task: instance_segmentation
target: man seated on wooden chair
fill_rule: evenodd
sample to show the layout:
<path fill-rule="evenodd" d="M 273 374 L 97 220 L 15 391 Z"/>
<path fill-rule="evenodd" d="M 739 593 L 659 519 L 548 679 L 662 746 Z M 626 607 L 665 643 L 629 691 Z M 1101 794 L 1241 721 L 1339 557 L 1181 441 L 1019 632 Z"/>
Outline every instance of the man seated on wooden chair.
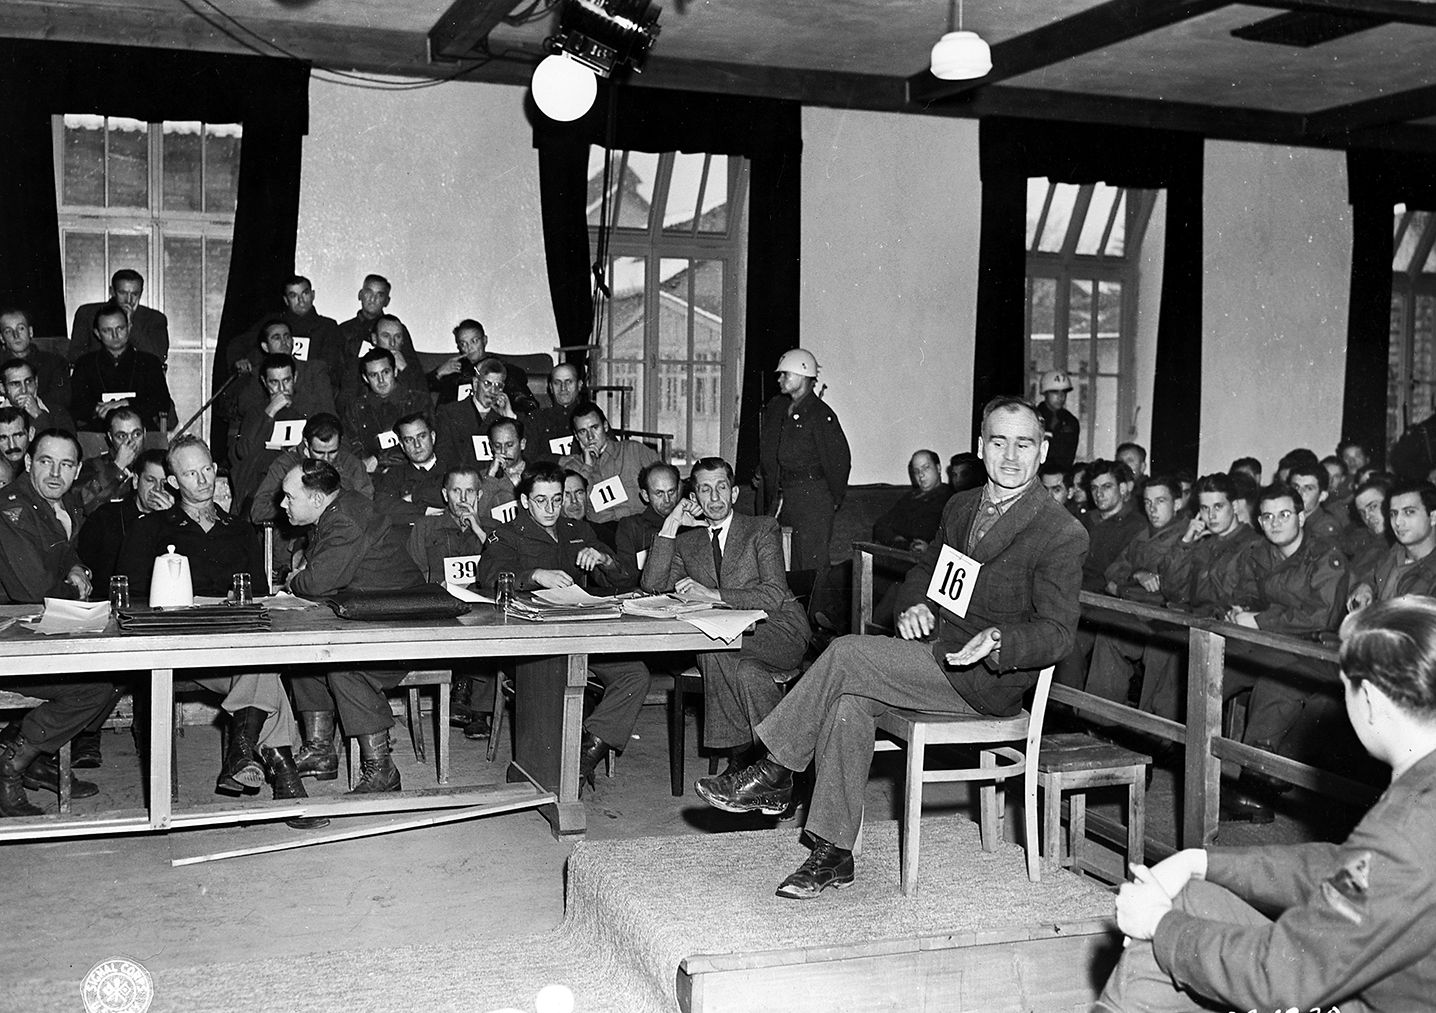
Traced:
<path fill-rule="evenodd" d="M 40 603 L 47 597 L 87 599 L 91 592 L 91 573 L 77 557 L 73 542 L 84 517 L 77 496 L 72 490 L 82 454 L 78 440 L 70 431 L 51 429 L 37 433 L 27 455 L 27 469 L 0 491 L 0 603 Z M 109 681 L 83 681 L 60 678 L 55 680 L 5 679 L 2 688 L 46 701 L 0 733 L 0 814 L 7 816 L 38 816 L 43 811 L 28 801 L 25 787 L 59 792 L 57 751 L 110 707 L 113 686 Z M 71 777 L 71 797 L 87 798 L 98 793 L 97 785 Z"/>
<path fill-rule="evenodd" d="M 345 590 L 368 591 L 401 590 L 424 582 L 406 546 L 407 529 L 397 527 L 364 496 L 342 487 L 338 471 L 328 462 L 307 460 L 293 467 L 283 481 L 283 508 L 294 526 L 312 525 L 303 558 L 288 580 L 288 590 L 307 598 L 323 599 Z M 403 680 L 407 669 L 401 668 L 298 675 L 291 679 L 303 727 L 303 745 L 295 761 L 300 775 L 329 781 L 337 778 L 338 756 L 333 742 L 337 714 L 345 734 L 358 738 L 363 776 L 351 794 L 401 791 L 401 776 L 391 760 L 389 732 L 394 720 L 384 691 Z"/>
<path fill-rule="evenodd" d="M 816 761 L 816 782 L 806 828 L 814 850 L 801 867 L 778 887 L 778 896 L 810 900 L 828 886 L 843 887 L 854 882 L 852 846 L 860 829 L 877 717 L 893 707 L 967 715 L 1014 716 L 1042 668 L 1056 663 L 1070 650 L 1079 613 L 1078 595 L 1088 539 L 1084 528 L 1035 481 L 1048 444 L 1036 408 L 1018 397 L 997 397 L 985 405 L 978 448 L 989 475 L 985 486 L 951 497 L 934 540 L 906 578 L 898 603 L 898 640 L 851 634 L 835 641 L 755 730 L 769 756 L 736 773 L 700 779 L 696 790 L 709 804 L 727 811 L 781 813 L 791 800 L 793 775 Z"/>
<path fill-rule="evenodd" d="M 235 574 L 248 573 L 254 586 L 264 584 L 265 571 L 259 534 L 248 521 L 231 515 L 214 503 L 217 470 L 207 443 L 189 434 L 174 441 L 166 455 L 169 485 L 176 493 L 177 503 L 139 517 L 121 547 L 116 572 L 129 576 L 132 600 L 138 605 L 148 600 L 155 559 L 170 548 L 189 559 L 193 591 L 197 596 L 224 597 L 231 591 Z M 296 769 L 293 748 L 297 738 L 297 723 L 277 671 L 212 676 L 186 675 L 194 682 L 224 697 L 221 707 L 229 722 L 225 754 L 215 788 L 217 794 L 237 796 L 257 793 L 268 777 L 276 800 L 307 797 Z"/>
<path fill-rule="evenodd" d="M 762 755 L 754 731 L 782 698 L 783 686 L 796 675 L 812 633 L 805 613 L 787 585 L 780 530 L 775 517 L 739 515 L 732 510 L 738 495 L 731 466 L 723 458 L 705 457 L 694 464 L 691 471 L 692 494 L 667 515 L 646 557 L 641 588 L 654 594 L 675 591 L 686 598 L 725 604 L 737 609 L 763 609 L 768 616 L 743 638 L 741 650 L 699 653 L 705 700 L 704 745 L 730 754 L 729 772 L 741 770 Z"/>

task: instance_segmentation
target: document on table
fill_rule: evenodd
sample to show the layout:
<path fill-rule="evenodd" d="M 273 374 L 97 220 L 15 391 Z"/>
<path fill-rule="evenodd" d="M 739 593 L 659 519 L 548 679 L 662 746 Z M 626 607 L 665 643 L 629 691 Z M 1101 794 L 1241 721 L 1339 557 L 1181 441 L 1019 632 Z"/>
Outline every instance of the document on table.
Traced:
<path fill-rule="evenodd" d="M 613 599 L 594 596 L 576 585 L 567 586 L 569 587 L 538 590 L 533 593 L 534 598 L 549 604 L 558 605 L 608 605 L 613 603 Z"/>
<path fill-rule="evenodd" d="M 261 604 L 271 610 L 300 610 L 320 607 L 320 603 L 306 599 L 284 591 L 271 595 L 255 597 L 256 603 Z"/>
<path fill-rule="evenodd" d="M 44 611 L 38 623 L 29 626 L 36 632 L 48 635 L 103 631 L 109 623 L 111 612 L 110 601 L 84 602 L 46 597 L 44 601 Z"/>
<path fill-rule="evenodd" d="M 495 604 L 494 599 L 485 596 L 470 590 L 466 587 L 452 583 L 444 583 L 445 590 L 458 600 L 473 603 L 480 603 Z"/>
<path fill-rule="evenodd" d="M 767 618 L 766 612 L 760 610 L 713 609 L 708 611 L 684 614 L 677 618 L 696 627 L 712 639 L 731 644 L 745 633 L 751 624 Z"/>

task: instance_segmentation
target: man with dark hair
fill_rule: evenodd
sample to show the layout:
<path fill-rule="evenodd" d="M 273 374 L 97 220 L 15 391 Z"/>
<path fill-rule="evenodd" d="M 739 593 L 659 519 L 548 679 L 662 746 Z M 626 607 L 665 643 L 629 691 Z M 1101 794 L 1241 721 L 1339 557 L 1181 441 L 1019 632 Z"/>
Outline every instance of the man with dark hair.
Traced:
<path fill-rule="evenodd" d="M 500 418 L 516 418 L 517 414 L 505 391 L 507 368 L 497 358 L 486 358 L 475 367 L 468 399 L 440 406 L 436 419 L 440 456 L 455 463 L 487 464 L 493 457 L 486 446 L 489 430 Z"/>
<path fill-rule="evenodd" d="M 1249 456 L 1234 459 L 1229 468 L 1228 474 L 1234 474 L 1240 472 L 1247 474 L 1250 478 L 1258 483 L 1262 481 L 1262 465 L 1258 459 Z"/>
<path fill-rule="evenodd" d="M 943 481 L 940 458 L 932 450 L 919 450 L 912 455 L 907 468 L 912 488 L 873 524 L 873 539 L 880 544 L 918 552 L 924 549 L 935 533 L 943 510 L 954 490 Z"/>
<path fill-rule="evenodd" d="M 528 376 L 523 369 L 502 356 L 488 354 L 487 349 L 488 338 L 482 323 L 467 317 L 452 329 L 458 354 L 446 360 L 427 376 L 428 389 L 436 394 L 440 406 L 466 399 L 464 387 L 471 386 L 476 381 L 478 365 L 486 358 L 496 358 L 505 365 L 505 394 L 516 412 L 527 415 L 537 410 L 538 405 L 529 388 Z"/>
<path fill-rule="evenodd" d="M 77 358 L 72 375 L 70 413 L 82 430 L 103 433 L 108 413 L 122 407 L 133 407 L 140 415 L 147 431 L 157 432 L 168 425 L 174 410 L 161 359 L 132 346 L 127 312 L 113 302 L 100 307 L 94 315 L 94 334 L 102 347 Z"/>
<path fill-rule="evenodd" d="M 1289 483 L 1291 470 L 1299 466 L 1319 466 L 1319 459 L 1313 451 L 1307 448 L 1295 448 L 1280 458 L 1275 475 L 1275 483 Z"/>
<path fill-rule="evenodd" d="M 491 482 L 505 482 L 512 488 L 516 488 L 522 477 L 527 466 L 525 455 L 527 448 L 526 430 L 524 422 L 520 419 L 503 418 L 496 421 L 490 429 L 489 437 L 492 460 L 484 476 Z"/>
<path fill-rule="evenodd" d="M 26 456 L 34 436 L 35 430 L 28 416 L 22 409 L 12 406 L 2 406 L 0 410 L 0 459 L 7 465 L 12 481 L 26 471 Z"/>
<path fill-rule="evenodd" d="M 296 361 L 291 355 L 293 340 L 284 323 L 276 322 L 267 327 L 260 343 L 266 352 L 259 369 L 257 381 L 251 379 L 236 400 L 236 424 L 231 429 L 233 441 L 230 456 L 234 463 L 232 480 L 241 512 L 246 511 L 265 474 L 279 452 L 298 444 L 301 426 L 283 423 L 303 423 L 316 414 L 335 414 L 334 396 L 327 372 L 322 365 Z"/>
<path fill-rule="evenodd" d="M 395 370 L 395 382 L 398 386 L 423 395 L 428 408 L 426 383 L 417 354 L 414 350 L 407 327 L 398 316 L 388 313 L 381 315 L 375 323 L 372 340 L 374 348 L 388 350 L 394 356 Z"/>
<path fill-rule="evenodd" d="M 1393 482 L 1385 476 L 1373 476 L 1355 486 L 1351 509 L 1357 521 L 1343 532 L 1340 544 L 1341 551 L 1351 561 L 1353 586 L 1369 578 L 1377 565 L 1385 555 L 1392 541 L 1387 520 L 1387 498 Z"/>
<path fill-rule="evenodd" d="M 613 588 L 627 576 L 606 546 L 599 543 L 588 523 L 562 516 L 562 474 L 555 465 L 539 464 L 528 468 L 518 488 L 521 508 L 513 519 L 497 528 L 479 563 L 478 579 L 483 588 L 494 589 L 499 572 L 514 573 L 516 590 L 578 586 Z M 595 767 L 611 751 L 625 749 L 649 686 L 649 672 L 643 661 L 635 657 L 613 656 L 589 663 L 590 675 L 604 687 L 603 697 L 584 723 L 580 755 L 581 786 L 592 786 Z"/>
<path fill-rule="evenodd" d="M 985 469 L 981 460 L 977 455 L 969 451 L 955 454 L 950 457 L 946 471 L 946 476 L 949 487 L 955 493 L 982 486 L 986 480 Z"/>
<path fill-rule="evenodd" d="M 555 461 L 572 451 L 573 442 L 572 417 L 575 411 L 589 401 L 587 389 L 579 366 L 569 363 L 560 363 L 553 368 L 547 383 L 549 404 L 537 408 L 529 415 L 528 426 L 530 443 L 529 458 L 535 461 Z"/>
<path fill-rule="evenodd" d="M 1057 504 L 1067 507 L 1071 499 L 1071 482 L 1070 473 L 1062 469 L 1043 465 L 1038 474 L 1038 481 Z"/>
<path fill-rule="evenodd" d="M 1301 495 L 1301 506 L 1306 519 L 1304 527 L 1306 536 L 1328 545 L 1336 545 L 1340 539 L 1341 525 L 1324 507 L 1328 497 L 1329 471 L 1319 463 L 1302 462 L 1293 465 L 1288 471 L 1287 483 Z"/>
<path fill-rule="evenodd" d="M 816 761 L 816 782 L 806 828 L 814 849 L 808 860 L 778 888 L 779 897 L 812 899 L 828 886 L 842 887 L 853 881 L 852 847 L 861 824 L 877 716 L 892 708 L 1006 716 L 1018 713 L 1024 693 L 1036 683 L 1040 670 L 1067 656 L 1079 615 L 1078 593 L 1087 537 L 1082 527 L 1035 482 L 1048 443 L 1041 419 L 1029 401 L 1001 396 L 985 405 L 978 447 L 989 477 L 984 488 L 959 494 L 949 500 L 937 537 L 907 577 L 898 601 L 898 639 L 856 635 L 837 638 L 755 731 L 769 755 L 741 772 L 698 780 L 697 791 L 712 806 L 734 812 L 781 813 L 792 799 L 792 775 Z M 969 573 L 960 589 L 943 578 L 949 563 Z"/>
<path fill-rule="evenodd" d="M 1119 461 L 1127 465 L 1133 477 L 1134 485 L 1141 485 L 1145 478 L 1147 473 L 1148 454 L 1145 448 L 1134 442 L 1123 442 L 1116 447 L 1115 458 Z"/>
<path fill-rule="evenodd" d="M 1369 466 L 1371 462 L 1370 454 L 1364 445 L 1358 442 L 1350 440 L 1343 440 L 1336 446 L 1336 452 L 1346 466 L 1349 475 L 1352 480 L 1356 480 L 1360 472 Z"/>
<path fill-rule="evenodd" d="M 73 364 L 83 355 L 100 349 L 97 331 L 97 318 L 101 309 L 107 306 L 116 306 L 125 314 L 131 344 L 135 349 L 156 357 L 162 364 L 166 362 L 170 343 L 167 317 L 163 313 L 140 304 L 145 282 L 139 272 L 123 267 L 112 274 L 109 301 L 84 304 L 76 310 L 72 324 L 68 358 Z"/>
<path fill-rule="evenodd" d="M 564 468 L 561 473 L 563 480 L 563 515 L 574 520 L 585 520 L 588 510 L 588 481 L 583 474 L 570 468 Z M 604 530 L 608 529 L 611 525 L 603 525 Z"/>
<path fill-rule="evenodd" d="M 665 520 L 678 507 L 682 493 L 682 482 L 678 469 L 669 463 L 659 462 L 644 468 L 639 476 L 640 490 L 638 495 L 647 508 L 641 513 L 620 519 L 615 529 L 615 553 L 624 570 L 635 574 L 632 586 L 619 589 L 626 591 L 637 587 L 638 576 L 642 574 L 648 553 Z M 700 522 L 689 520 L 693 525 Z"/>
<path fill-rule="evenodd" d="M 363 383 L 361 391 L 344 405 L 343 423 L 347 451 L 361 460 L 366 471 L 373 473 L 383 464 L 396 463 L 402 455 L 394 427 L 398 418 L 417 412 L 428 412 L 431 406 L 428 394 L 397 382 L 395 364 L 395 353 L 386 348 L 375 347 L 359 360 Z"/>
<path fill-rule="evenodd" d="M 621 518 L 642 512 L 645 507 L 639 497 L 639 472 L 660 460 L 656 452 L 640 441 L 613 438 L 605 413 L 597 405 L 590 403 L 578 409 L 572 417 L 572 429 L 575 439 L 575 452 L 560 459 L 560 467 L 578 472 L 587 481 L 589 496 L 585 515 L 590 524 L 613 525 Z"/>
<path fill-rule="evenodd" d="M 310 417 L 305 424 L 299 446 L 280 452 L 271 463 L 253 498 L 249 514 L 250 519 L 255 525 L 280 518 L 279 501 L 283 479 L 289 470 L 306 459 L 326 461 L 334 466 L 341 476 L 344 486 L 372 500 L 374 493 L 373 481 L 361 461 L 342 446 L 344 430 L 336 416 L 330 413 L 320 413 Z"/>
<path fill-rule="evenodd" d="M 655 594 L 676 591 L 685 598 L 721 603 L 734 608 L 763 610 L 768 617 L 743 638 L 741 651 L 700 652 L 697 659 L 704 678 L 704 742 L 708 748 L 730 753 L 730 770 L 741 770 L 755 760 L 756 728 L 782 697 L 782 688 L 797 672 L 812 633 L 805 612 L 788 587 L 777 519 L 737 514 L 733 508 L 738 496 L 731 466 L 722 458 L 708 457 L 695 462 L 689 478 L 694 492 L 665 517 L 645 561 L 641 584 L 644 591 Z M 934 460 L 933 480 L 940 484 Z"/>
<path fill-rule="evenodd" d="M 36 429 L 53 428 L 65 428 L 73 431 L 73 423 L 68 412 L 68 401 L 51 405 L 40 395 L 40 385 L 34 366 L 25 359 L 14 357 L 0 361 L 0 390 L 5 401 L 25 411 Z"/>
<path fill-rule="evenodd" d="M 132 463 L 133 482 L 126 485 L 127 494 L 120 498 L 103 500 L 90 512 L 77 537 L 76 548 L 81 561 L 92 570 L 92 582 L 95 588 L 107 588 L 113 575 L 124 538 L 140 517 L 172 507 L 175 501 L 167 488 L 166 451 L 156 448 L 141 452 Z"/>
<path fill-rule="evenodd" d="M 65 357 L 42 349 L 34 341 L 33 328 L 27 314 L 18 307 L 0 308 L 0 342 L 5 358 L 16 358 L 26 360 L 34 369 L 38 385 L 38 397 L 53 409 L 68 411 L 71 401 L 70 378 L 70 364 Z"/>
<path fill-rule="evenodd" d="M 72 489 L 80 458 L 79 440 L 69 432 L 50 428 L 37 434 L 30 448 L 30 468 L 0 491 L 0 601 L 7 603 L 41 603 L 47 597 L 86 599 L 92 591 L 91 573 L 78 558 L 73 542 L 84 517 Z M 112 683 L 62 678 L 54 682 L 28 679 L 5 680 L 7 690 L 46 700 L 0 734 L 0 814 L 8 816 L 39 816 L 42 811 L 27 800 L 25 787 L 59 792 L 57 751 L 110 706 Z M 71 792 L 74 799 L 97 795 L 98 786 L 72 777 Z"/>
<path fill-rule="evenodd" d="M 1348 511 L 1352 496 L 1352 477 L 1348 472 L 1344 461 L 1338 455 L 1328 455 L 1319 462 L 1328 471 L 1327 498 L 1324 508 L 1344 526 L 1351 519 Z"/>
<path fill-rule="evenodd" d="M 362 495 L 342 488 L 338 471 L 328 462 L 307 460 L 293 467 L 283 480 L 283 507 L 294 527 L 312 526 L 302 562 L 287 580 L 290 592 L 318 601 L 346 590 L 377 591 L 405 589 L 423 583 L 422 575 L 407 550 L 404 532 Z M 295 760 L 299 774 L 330 781 L 337 777 L 338 759 L 333 740 L 336 713 L 346 735 L 358 737 L 363 777 L 350 793 L 400 791 L 402 781 L 390 755 L 389 729 L 394 721 L 384 691 L 404 678 L 405 668 L 363 671 L 337 671 L 293 676 L 292 685 L 303 728 L 303 746 Z"/>
<path fill-rule="evenodd" d="M 361 383 L 359 360 L 364 353 L 361 349 L 367 344 L 372 348 L 374 325 L 390 304 L 391 284 L 384 276 L 372 273 L 366 275 L 358 292 L 359 308 L 354 317 L 339 325 L 341 346 L 339 382 L 336 389 L 342 402 L 347 403 L 358 393 Z M 412 346 L 405 350 L 407 354 L 413 352 Z"/>
<path fill-rule="evenodd" d="M 397 420 L 395 427 L 403 460 L 386 466 L 374 476 L 374 505 L 398 525 L 411 524 L 429 510 L 441 510 L 444 506 L 442 491 L 445 476 L 449 468 L 465 462 L 446 460 L 436 453 L 434 427 L 426 413 L 412 413 Z"/>
<path fill-rule="evenodd" d="M 1354 612 L 1372 603 L 1410 594 L 1436 596 L 1436 507 L 1436 489 L 1430 482 L 1400 482 L 1390 490 L 1387 512 L 1396 543 L 1380 557 L 1368 577 L 1353 569 L 1354 584 L 1348 597 L 1347 609 Z"/>
<path fill-rule="evenodd" d="M 104 454 L 84 459 L 75 486 L 87 515 L 92 514 L 107 503 L 124 497 L 133 490 L 136 473 L 134 469 L 135 462 L 144 448 L 144 425 L 139 413 L 132 408 L 124 407 L 110 412 L 106 420 L 106 442 L 109 448 Z"/>

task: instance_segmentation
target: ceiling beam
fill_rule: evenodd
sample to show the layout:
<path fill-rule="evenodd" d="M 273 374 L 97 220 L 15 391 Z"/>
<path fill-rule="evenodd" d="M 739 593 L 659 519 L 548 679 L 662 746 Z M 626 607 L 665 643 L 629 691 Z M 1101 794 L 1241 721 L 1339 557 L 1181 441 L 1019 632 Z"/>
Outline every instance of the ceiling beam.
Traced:
<path fill-rule="evenodd" d="M 1246 5 L 1291 11 L 1303 11 L 1336 15 L 1350 15 L 1374 18 L 1390 22 L 1436 27 L 1436 5 L 1426 0 L 1243 0 Z"/>
<path fill-rule="evenodd" d="M 430 60 L 453 61 L 471 59 L 482 55 L 490 32 L 499 25 L 515 5 L 514 0 L 456 0 L 427 33 Z"/>
<path fill-rule="evenodd" d="M 1309 132 L 1315 136 L 1338 139 L 1360 131 L 1436 116 L 1436 85 L 1423 86 L 1327 109 L 1309 116 Z"/>
<path fill-rule="evenodd" d="M 993 70 L 983 78 L 965 81 L 938 80 L 926 69 L 909 77 L 907 82 L 911 104 L 920 105 L 942 102 L 976 89 L 1074 58 L 1190 19 L 1230 5 L 1234 0 L 1109 0 L 1099 5 L 1034 30 L 994 44 L 991 48 Z"/>

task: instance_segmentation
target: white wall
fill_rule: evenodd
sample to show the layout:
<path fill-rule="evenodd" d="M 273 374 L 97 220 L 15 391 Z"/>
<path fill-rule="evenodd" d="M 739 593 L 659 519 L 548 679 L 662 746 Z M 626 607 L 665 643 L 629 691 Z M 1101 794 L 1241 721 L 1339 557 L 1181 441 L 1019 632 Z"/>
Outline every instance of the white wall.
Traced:
<path fill-rule="evenodd" d="M 927 446 L 945 457 L 970 447 L 971 388 L 980 211 L 976 121 L 807 108 L 803 110 L 801 344 L 818 356 L 828 401 L 839 415 L 853 450 L 852 484 L 880 482 L 905 483 L 907 459 L 913 450 Z"/>
<path fill-rule="evenodd" d="M 1351 251 L 1351 232 L 1344 155 L 1340 152 L 1208 141 L 1206 145 L 1204 196 L 1203 383 L 1200 470 L 1225 470 L 1236 456 L 1257 456 L 1270 476 L 1280 455 L 1296 447 L 1309 447 L 1322 456 L 1333 451 L 1340 434 Z"/>
<path fill-rule="evenodd" d="M 313 280 L 318 310 L 343 322 L 357 312 L 356 294 L 366 273 L 384 274 L 394 286 L 390 310 L 404 319 L 419 350 L 453 350 L 452 325 L 469 316 L 484 322 L 494 350 L 514 353 L 550 351 L 557 341 L 546 276 L 538 188 L 537 156 L 523 112 L 523 87 L 453 83 L 415 91 L 392 92 L 356 89 L 310 80 L 310 132 L 305 140 L 296 269 Z"/>

